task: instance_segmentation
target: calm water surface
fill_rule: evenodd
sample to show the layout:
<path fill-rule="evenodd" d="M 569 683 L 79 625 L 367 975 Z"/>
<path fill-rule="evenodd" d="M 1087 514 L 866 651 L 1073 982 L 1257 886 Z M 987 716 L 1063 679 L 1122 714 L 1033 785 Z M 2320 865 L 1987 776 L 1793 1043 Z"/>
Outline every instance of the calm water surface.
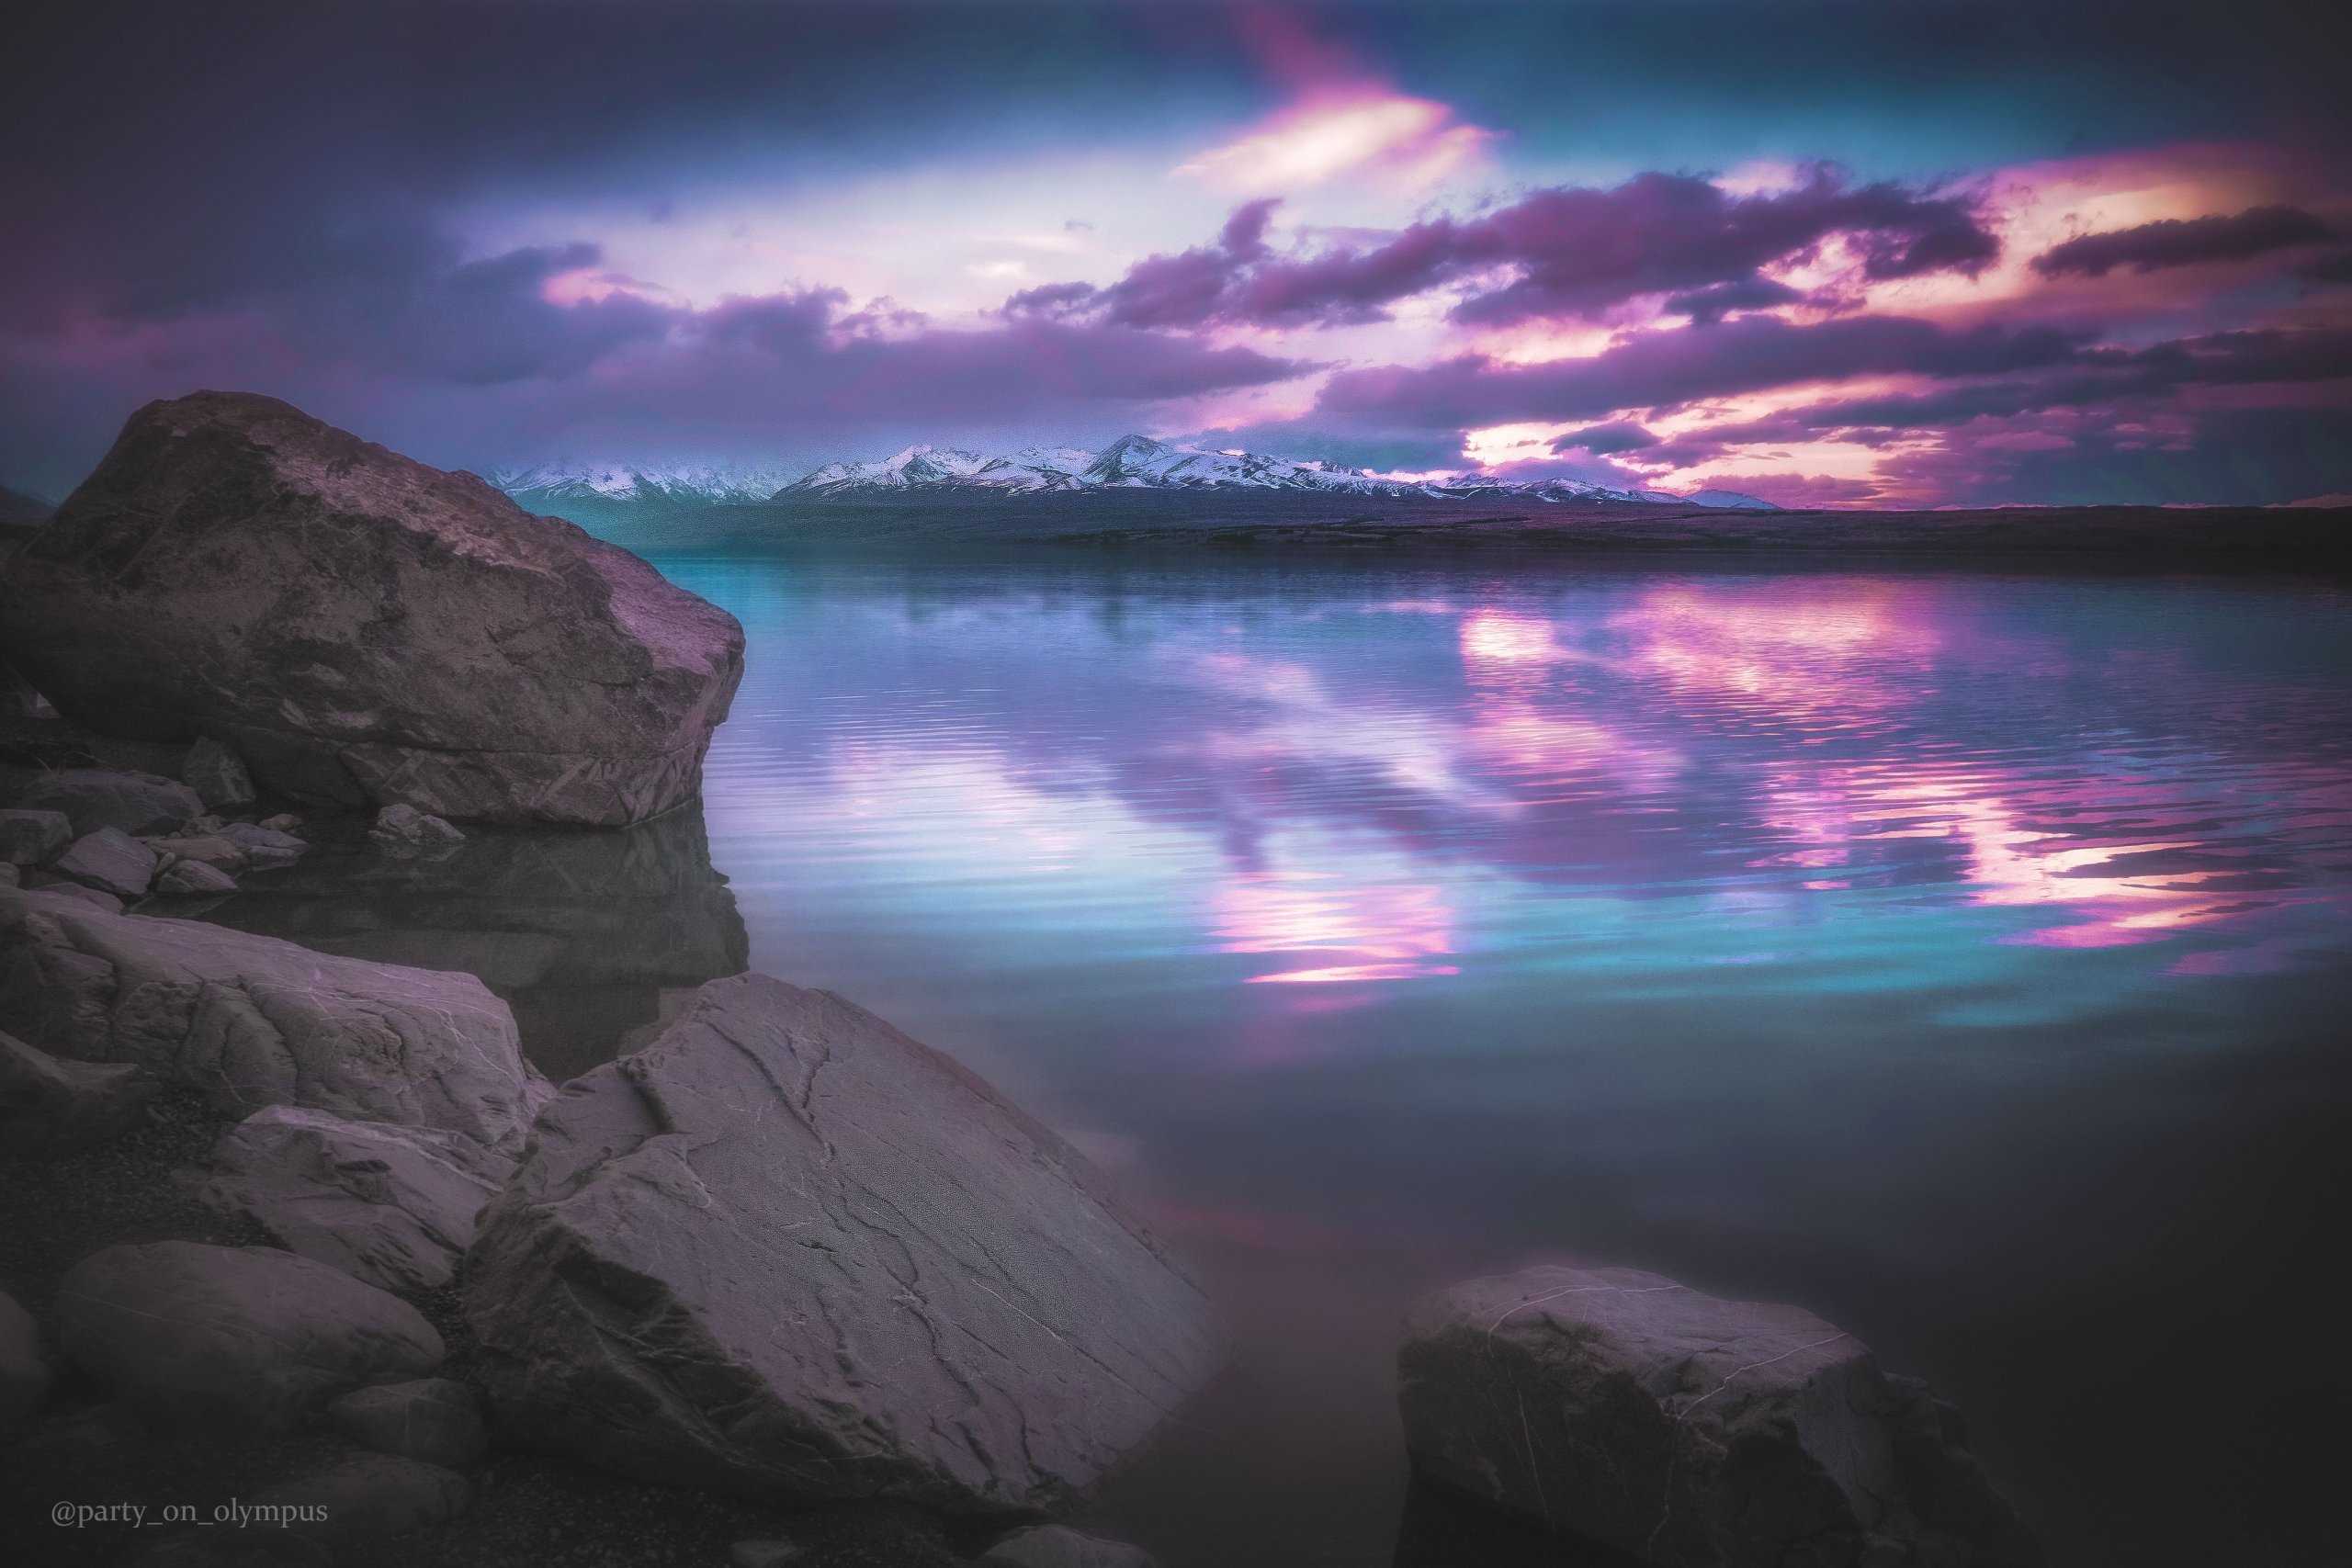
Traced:
<path fill-rule="evenodd" d="M 1388 1378 L 1396 1318 L 1412 1295 L 1461 1276 L 1550 1258 L 1650 1266 L 1719 1293 L 1802 1302 L 1968 1409 L 1983 1452 L 2065 1563 L 2340 1562 L 2321 1529 L 2346 1483 L 2344 1298 L 2331 1288 L 2346 1222 L 2352 752 L 2352 602 L 2329 587 L 2245 581 L 1283 566 L 882 565 L 698 557 L 659 564 L 745 621 L 751 672 L 708 771 L 709 843 L 748 925 L 753 967 L 841 991 L 980 1069 L 1125 1176 L 1202 1263 L 1240 1339 L 1234 1374 L 1102 1500 L 1093 1521 L 1153 1547 L 1169 1568 L 1438 1563 L 1444 1554 L 1396 1551 L 1406 1478 Z"/>

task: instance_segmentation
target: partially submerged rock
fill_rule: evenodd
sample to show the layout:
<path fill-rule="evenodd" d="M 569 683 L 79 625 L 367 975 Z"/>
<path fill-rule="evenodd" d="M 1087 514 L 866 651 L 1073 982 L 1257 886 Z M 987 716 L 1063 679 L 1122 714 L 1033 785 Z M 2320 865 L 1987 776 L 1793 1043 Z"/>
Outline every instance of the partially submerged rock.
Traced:
<path fill-rule="evenodd" d="M 59 1285 L 54 1323 L 60 1348 L 75 1365 L 147 1419 L 166 1427 L 208 1427 L 243 1434 L 283 1431 L 329 1399 L 366 1383 L 420 1378 L 441 1362 L 445 1347 L 432 1326 L 406 1303 L 319 1263 L 270 1247 L 231 1248 L 185 1242 L 105 1247 L 74 1267 Z"/>
<path fill-rule="evenodd" d="M 350 1121 L 300 1107 L 278 1106 L 259 1111 L 223 1135 L 212 1156 L 217 1174 L 204 1188 L 206 1201 L 221 1210 L 247 1214 L 291 1250 L 385 1289 L 420 1292 L 447 1284 L 475 1234 L 476 1217 L 513 1168 L 514 1162 L 461 1135 L 423 1128 Z"/>
<path fill-rule="evenodd" d="M 404 804 L 386 807 L 379 812 L 368 836 L 377 848 L 393 854 L 424 855 L 447 854 L 464 841 L 466 835 L 443 818 L 424 813 Z"/>
<path fill-rule="evenodd" d="M 569 1084 L 539 1120 L 525 1166 L 483 1217 L 464 1284 L 484 1376 L 504 1430 L 639 1478 L 800 1501 L 890 1496 L 954 1513 L 1048 1510 L 1069 1505 L 1158 1428 L 1216 1367 L 1220 1350 L 1201 1291 L 1078 1155 L 954 1063 L 839 998 L 751 975 L 712 983 L 659 1041 Z"/>
<path fill-rule="evenodd" d="M 308 847 L 304 840 L 287 831 L 262 824 L 229 823 L 219 829 L 216 836 L 229 840 L 243 852 L 248 865 L 255 869 L 266 869 L 291 864 L 304 853 Z"/>
<path fill-rule="evenodd" d="M 112 827 L 101 829 L 77 840 L 49 863 L 51 872 L 122 897 L 138 897 L 151 887 L 158 863 L 156 852 L 142 842 Z"/>
<path fill-rule="evenodd" d="M 40 1156 L 63 1154 L 115 1137 L 140 1117 L 160 1086 L 153 1074 L 132 1064 L 94 1064 L 55 1057 L 0 1031 L 0 1156 Z"/>
<path fill-rule="evenodd" d="M 239 885 L 232 875 L 201 862 L 190 860 L 175 862 L 155 878 L 152 889 L 159 893 L 182 897 L 198 897 L 236 892 Z"/>
<path fill-rule="evenodd" d="M 97 728 L 166 741 L 207 734 L 236 749 L 259 783 L 295 799 L 351 807 L 405 803 L 448 818 L 618 825 L 661 814 L 695 797 L 710 732 L 725 715 L 741 670 L 742 633 L 731 616 L 670 583 L 644 561 L 560 520 L 535 517 L 475 476 L 431 469 L 261 396 L 206 391 L 139 410 L 98 468 L 17 554 L 0 587 L 0 647 L 64 715 Z"/>
<path fill-rule="evenodd" d="M 2010 1508 L 1992 1489 L 1975 1461 L 1949 1438 L 1936 1403 L 1919 1384 L 1886 1378 L 1860 1341 L 1799 1308 L 1722 1301 L 1639 1270 L 1544 1268 L 1468 1281 L 1419 1303 L 1408 1316 L 1399 1361 L 1401 1410 L 1415 1464 L 1431 1477 L 1561 1529 L 1666 1568 L 1875 1568 L 1881 1564 L 1947 1568 L 2021 1568 L 2041 1559 Z"/>
<path fill-rule="evenodd" d="M 0 890 L 0 1025 L 48 1053 L 85 1061 L 141 1063 L 167 1079 L 201 1090 L 218 1114 L 242 1116 L 268 1105 L 300 1105 L 358 1120 L 447 1129 L 490 1147 L 516 1151 L 548 1087 L 521 1061 L 511 1013 L 472 976 L 338 958 L 208 923 L 107 913 L 51 893 Z"/>
<path fill-rule="evenodd" d="M 17 792 L 17 807 L 55 810 L 67 816 L 77 836 L 109 828 L 132 836 L 166 831 L 203 814 L 205 805 L 192 790 L 177 781 L 142 773 L 76 768 L 44 771 Z"/>
<path fill-rule="evenodd" d="M 487 1448 L 487 1433 L 472 1390 L 444 1377 L 360 1389 L 329 1403 L 323 1413 L 328 1426 L 348 1440 L 383 1453 L 434 1465 L 459 1468 L 479 1459 Z"/>

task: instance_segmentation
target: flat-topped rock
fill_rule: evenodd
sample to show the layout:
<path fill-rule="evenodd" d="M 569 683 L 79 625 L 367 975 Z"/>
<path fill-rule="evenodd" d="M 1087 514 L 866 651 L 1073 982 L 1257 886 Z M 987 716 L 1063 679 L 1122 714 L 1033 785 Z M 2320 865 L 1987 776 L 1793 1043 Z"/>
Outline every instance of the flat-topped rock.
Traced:
<path fill-rule="evenodd" d="M 1922 1385 L 1884 1376 L 1860 1341 L 1798 1307 L 1724 1301 L 1636 1269 L 1544 1267 L 1462 1283 L 1413 1307 L 1399 1358 L 1400 1402 L 1408 1449 L 1424 1474 L 1548 1525 L 1665 1568 L 2024 1568 L 2041 1556 Z"/>
<path fill-rule="evenodd" d="M 560 520 L 534 516 L 476 477 L 429 468 L 263 396 L 206 391 L 139 410 L 94 473 L 17 554 L 0 588 L 0 649 L 65 716 L 96 729 L 161 741 L 209 736 L 236 751 L 257 784 L 295 799 L 350 807 L 403 804 L 449 818 L 617 825 L 661 814 L 695 796 L 711 728 L 724 718 L 741 670 L 742 633 L 731 616 L 668 581 L 641 559 Z"/>
<path fill-rule="evenodd" d="M 522 1062 L 511 1012 L 473 976 L 326 955 L 281 941 L 205 923 L 107 912 L 55 893 L 0 889 L 0 1025 L 40 1050 L 82 1061 L 140 1063 L 165 1079 L 201 1090 L 218 1114 L 241 1117 L 268 1105 L 301 1105 L 354 1120 L 445 1129 L 492 1148 L 516 1152 L 549 1087 Z"/>
<path fill-rule="evenodd" d="M 1203 1294 L 1167 1249 L 1072 1150 L 956 1064 L 837 997 L 747 975 L 708 984 L 660 1039 L 567 1085 L 537 1122 L 525 1166 L 486 1213 L 464 1273 L 465 1303 L 502 1431 L 640 1478 L 795 1501 L 890 1497 L 948 1512 L 1053 1511 L 1074 1501 L 1159 1427 L 1216 1368 L 1221 1352 Z"/>

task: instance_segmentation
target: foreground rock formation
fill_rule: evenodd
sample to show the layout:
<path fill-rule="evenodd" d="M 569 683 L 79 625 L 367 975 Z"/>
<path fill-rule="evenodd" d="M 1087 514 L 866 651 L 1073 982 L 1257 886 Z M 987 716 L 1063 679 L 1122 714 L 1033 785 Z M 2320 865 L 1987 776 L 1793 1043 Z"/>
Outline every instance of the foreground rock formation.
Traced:
<path fill-rule="evenodd" d="M 260 785 L 297 800 L 352 807 L 404 805 L 447 818 L 616 825 L 653 817 L 695 797 L 711 728 L 724 717 L 741 671 L 742 633 L 731 616 L 668 582 L 642 560 L 560 521 L 532 516 L 475 477 L 428 468 L 261 396 L 205 392 L 141 409 L 95 472 L 17 553 L 0 584 L 0 651 L 66 716 L 100 730 L 159 741 L 208 737 L 235 749 Z"/>
<path fill-rule="evenodd" d="M 269 1105 L 300 1105 L 354 1119 L 446 1129 L 493 1149 L 518 1150 L 534 1112 L 550 1090 L 520 1059 L 512 1014 L 472 976 L 327 956 L 287 942 L 192 921 L 112 913 L 57 894 L 0 888 L 0 1025 L 36 1049 L 81 1061 L 141 1064 L 167 1080 L 202 1091 L 218 1114 L 240 1116 Z"/>
<path fill-rule="evenodd" d="M 1219 1355 L 1202 1292 L 1075 1153 L 953 1063 L 839 998 L 749 976 L 712 983 L 654 1043 L 569 1084 L 542 1116 L 516 1180 L 483 1216 L 463 1289 L 501 1428 L 637 1477 L 797 1501 L 890 1496 L 956 1513 L 1051 1510 L 1072 1502 L 1159 1426 L 1213 1371 Z"/>
<path fill-rule="evenodd" d="M 1635 1269 L 1543 1268 L 1467 1281 L 1416 1305 L 1399 1359 L 1401 1411 L 1415 1463 L 1434 1479 L 1663 1568 L 2024 1568 L 2041 1557 L 1962 1443 L 1957 1416 L 1916 1382 L 1885 1377 L 1860 1341 L 1797 1307 L 1721 1301 Z"/>

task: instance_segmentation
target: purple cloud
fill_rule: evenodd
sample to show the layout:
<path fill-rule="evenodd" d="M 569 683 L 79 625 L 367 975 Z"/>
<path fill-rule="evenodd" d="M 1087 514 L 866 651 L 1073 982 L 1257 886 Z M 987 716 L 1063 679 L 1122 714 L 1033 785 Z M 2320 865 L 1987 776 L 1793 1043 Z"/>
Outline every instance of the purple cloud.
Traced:
<path fill-rule="evenodd" d="M 1817 165 L 1793 188 L 1739 197 L 1696 176 L 1646 173 L 1610 189 L 1557 186 L 1473 220 L 1442 217 L 1413 224 L 1377 244 L 1277 256 L 1264 241 L 1272 201 L 1253 202 L 1237 211 L 1216 244 L 1144 259 L 1111 286 L 1053 285 L 1013 297 L 1012 309 L 1081 310 L 1119 324 L 1169 328 L 1240 321 L 1267 325 L 1378 321 L 1393 302 L 1484 273 L 1509 272 L 1509 279 L 1463 300 L 1452 314 L 1464 322 L 1505 323 L 1537 318 L 1596 317 L 1641 296 L 1673 294 L 1668 310 L 1713 322 L 1729 311 L 1794 301 L 1797 292 L 1760 276 L 1760 267 L 1809 255 L 1831 237 L 1842 237 L 1860 256 L 1863 276 L 1883 280 L 1951 270 L 1974 276 L 1999 253 L 1970 197 L 1880 183 L 1856 187 L 1837 169 Z"/>
<path fill-rule="evenodd" d="M 2061 243 L 2033 258 L 2030 265 L 2042 276 L 2053 278 L 2068 275 L 2098 278 L 2122 265 L 2140 273 L 2211 262 L 2244 260 L 2278 250 L 2333 240 L 2339 232 L 2331 225 L 2306 210 L 2285 204 L 2251 208 L 2233 216 L 2213 215 L 2187 220 L 2166 219 L 2126 229 L 2084 235 Z"/>

